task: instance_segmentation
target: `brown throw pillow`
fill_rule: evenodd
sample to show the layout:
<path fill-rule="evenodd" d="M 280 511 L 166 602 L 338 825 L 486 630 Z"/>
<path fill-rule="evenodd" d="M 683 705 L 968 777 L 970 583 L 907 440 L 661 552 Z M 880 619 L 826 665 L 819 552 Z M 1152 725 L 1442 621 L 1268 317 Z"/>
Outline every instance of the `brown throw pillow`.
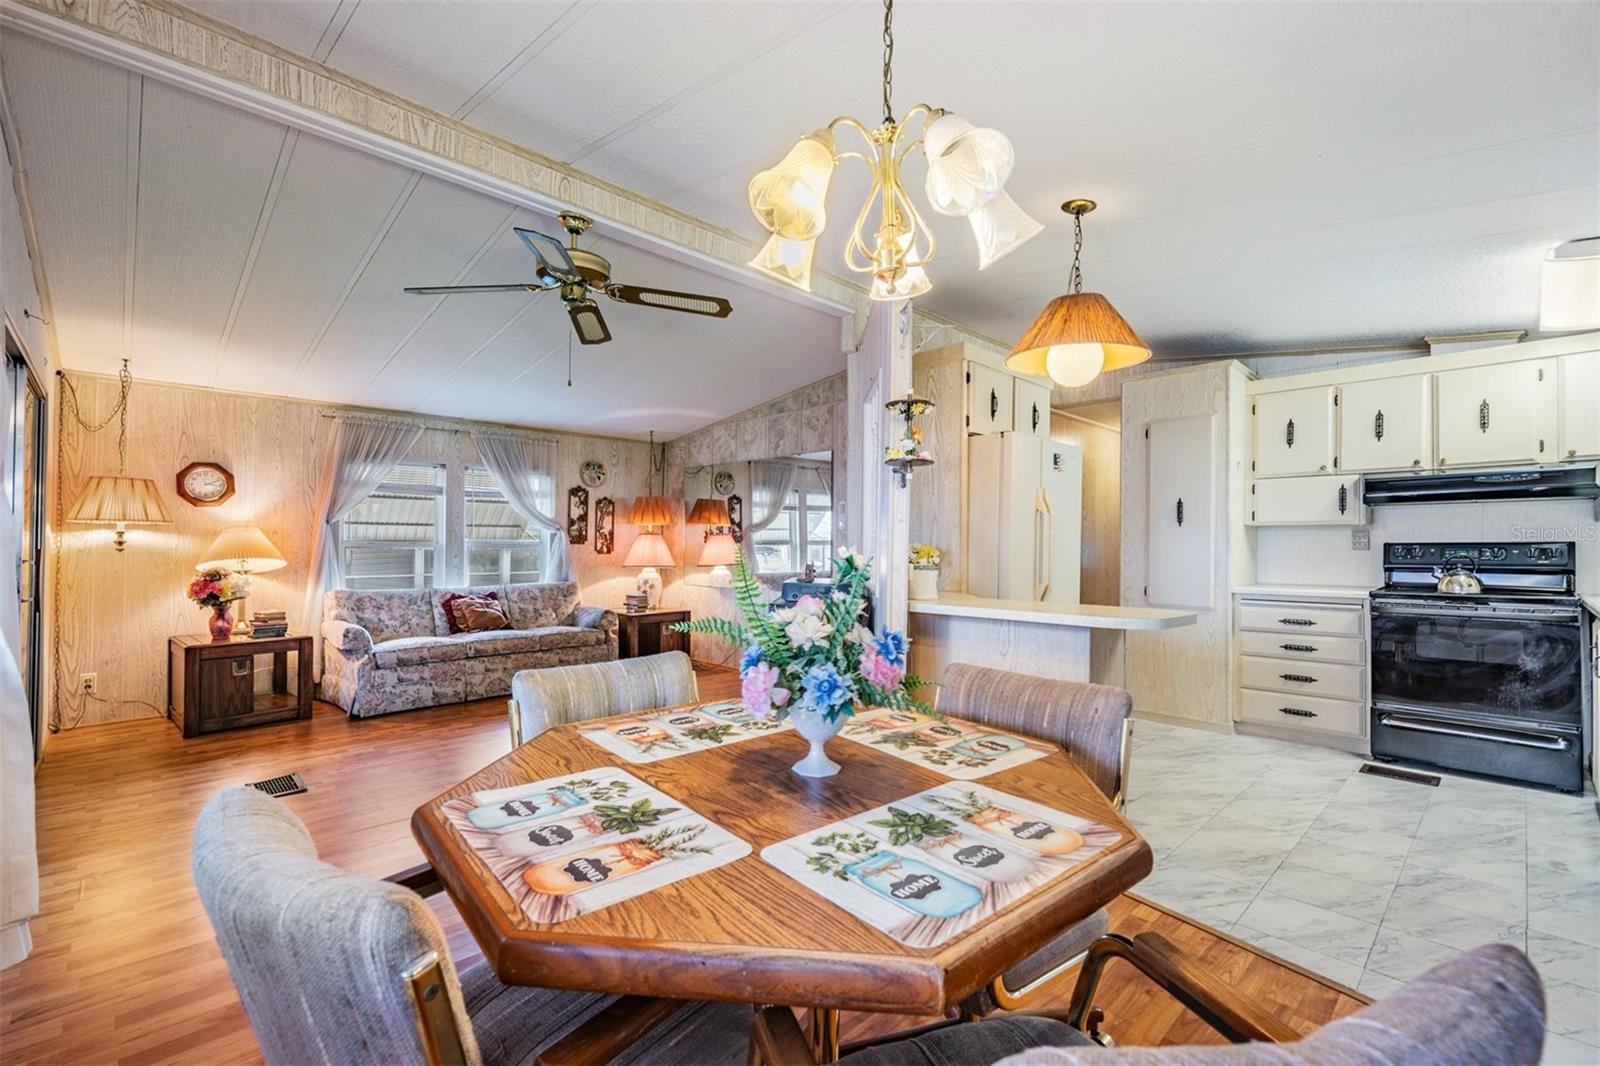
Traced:
<path fill-rule="evenodd" d="M 450 609 L 459 632 L 477 632 L 510 629 L 510 622 L 503 605 L 491 596 L 462 596 L 451 602 Z"/>
<path fill-rule="evenodd" d="M 443 612 L 449 634 L 455 634 L 463 631 L 457 622 L 453 607 L 455 602 L 461 599 L 471 597 L 498 600 L 498 593 L 492 590 L 481 594 L 457 593 L 450 593 L 441 598 L 440 605 Z"/>

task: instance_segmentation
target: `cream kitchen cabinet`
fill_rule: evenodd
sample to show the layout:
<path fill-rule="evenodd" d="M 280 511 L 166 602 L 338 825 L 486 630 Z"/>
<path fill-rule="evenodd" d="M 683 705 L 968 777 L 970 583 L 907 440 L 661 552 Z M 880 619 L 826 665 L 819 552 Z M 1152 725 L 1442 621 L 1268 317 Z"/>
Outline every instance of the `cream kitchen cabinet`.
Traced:
<path fill-rule="evenodd" d="M 1332 385 L 1260 394 L 1254 400 L 1255 446 L 1255 474 L 1259 477 L 1326 474 L 1333 471 L 1335 456 L 1335 389 Z"/>
<path fill-rule="evenodd" d="M 1431 375 L 1415 375 L 1351 383 L 1341 386 L 1338 402 L 1338 451 L 1335 468 L 1343 473 L 1425 470 L 1434 466 Z"/>
<path fill-rule="evenodd" d="M 967 432 L 977 434 L 1014 430 L 1014 376 L 998 369 L 974 362 L 968 363 L 966 369 L 968 422 Z M 1044 421 L 1048 428 L 1048 416 Z"/>
<path fill-rule="evenodd" d="M 1017 433 L 1046 438 L 1050 436 L 1050 411 L 1051 391 L 1049 387 L 1023 378 L 1015 378 L 1013 384 L 1013 423 L 1011 428 Z"/>
<path fill-rule="evenodd" d="M 1559 417 L 1557 458 L 1561 460 L 1600 457 L 1600 351 L 1561 356 L 1558 361 Z"/>
<path fill-rule="evenodd" d="M 1557 359 L 1536 359 L 1451 370 L 1435 374 L 1438 467 L 1442 469 L 1500 464 L 1556 462 Z"/>
<path fill-rule="evenodd" d="M 1366 525 L 1370 523 L 1370 511 L 1361 503 L 1362 487 L 1361 475 L 1340 475 L 1309 477 L 1257 479 L 1252 485 L 1247 524 L 1257 526 L 1328 525 Z"/>
<path fill-rule="evenodd" d="M 1211 608 L 1214 581 L 1213 562 L 1214 512 L 1213 470 L 1215 465 L 1216 417 L 1209 415 L 1151 421 L 1148 427 L 1147 561 L 1147 605 L 1163 607 Z"/>
<path fill-rule="evenodd" d="M 1242 730 L 1287 739 L 1307 741 L 1367 754 L 1369 710 L 1365 595 L 1355 592 L 1341 598 L 1286 597 L 1261 593 L 1239 593 L 1236 602 L 1237 692 L 1234 715 Z"/>

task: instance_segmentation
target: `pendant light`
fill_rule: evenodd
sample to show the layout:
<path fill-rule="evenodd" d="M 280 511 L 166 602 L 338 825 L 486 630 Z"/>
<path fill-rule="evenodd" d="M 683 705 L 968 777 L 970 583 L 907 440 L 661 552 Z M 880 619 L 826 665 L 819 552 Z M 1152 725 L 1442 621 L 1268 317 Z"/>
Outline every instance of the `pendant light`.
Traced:
<path fill-rule="evenodd" d="M 153 480 L 126 476 L 127 417 L 132 381 L 127 359 L 123 359 L 119 378 L 119 398 L 112 414 L 97 424 L 90 424 L 83 416 L 71 378 L 58 371 L 63 387 L 63 399 L 79 429 L 89 434 L 105 428 L 113 417 L 118 419 L 118 449 L 119 467 L 117 476 L 91 476 L 65 515 L 66 522 L 89 524 L 109 524 L 115 527 L 113 546 L 118 553 L 125 550 L 128 525 L 170 525 L 172 522 Z"/>
<path fill-rule="evenodd" d="M 1101 293 L 1082 293 L 1081 253 L 1083 242 L 1082 217 L 1096 207 L 1094 200 L 1074 199 L 1062 204 L 1062 210 L 1074 217 L 1075 240 L 1069 292 L 1053 299 L 1046 305 L 1004 361 L 1007 368 L 1018 373 L 1050 377 L 1056 383 L 1071 388 L 1087 384 L 1104 371 L 1119 369 L 1143 362 L 1152 355 L 1148 346 Z"/>
<path fill-rule="evenodd" d="M 653 533 L 674 522 L 672 505 L 664 496 L 664 485 L 661 491 L 652 494 L 658 474 L 664 480 L 664 445 L 658 450 L 652 430 L 649 436 L 649 476 L 647 480 L 647 495 L 637 497 L 632 506 L 628 519 L 631 524 L 647 527 L 647 532 Z"/>

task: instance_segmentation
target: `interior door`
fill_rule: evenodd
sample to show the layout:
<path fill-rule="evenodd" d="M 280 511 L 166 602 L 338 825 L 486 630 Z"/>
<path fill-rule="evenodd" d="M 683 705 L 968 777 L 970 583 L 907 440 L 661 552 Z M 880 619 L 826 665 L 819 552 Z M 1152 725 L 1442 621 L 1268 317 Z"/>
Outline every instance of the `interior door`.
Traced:
<path fill-rule="evenodd" d="M 1438 463 L 1441 468 L 1511 463 L 1551 462 L 1555 460 L 1554 417 L 1556 360 L 1523 361 L 1442 372 L 1435 376 Z"/>
<path fill-rule="evenodd" d="M 1416 375 L 1352 383 L 1342 386 L 1338 404 L 1338 471 L 1345 472 L 1424 470 L 1433 467 L 1433 437 L 1430 375 Z"/>
<path fill-rule="evenodd" d="M 1332 472 L 1335 452 L 1334 390 L 1331 386 L 1259 394 L 1255 399 L 1255 472 L 1258 477 L 1290 476 Z"/>
<path fill-rule="evenodd" d="M 7 516 L 18 552 L 13 561 L 19 613 L 15 649 L 24 692 L 30 708 L 35 760 L 39 757 L 42 740 L 42 604 L 39 590 L 44 556 L 43 500 L 46 417 L 44 392 L 32 375 L 15 337 L 5 332 L 5 408 L 7 420 L 3 466 L 3 477 Z"/>
<path fill-rule="evenodd" d="M 1152 606 L 1210 609 L 1213 604 L 1213 485 L 1216 417 L 1209 415 L 1154 421 L 1148 426 L 1147 601 Z"/>

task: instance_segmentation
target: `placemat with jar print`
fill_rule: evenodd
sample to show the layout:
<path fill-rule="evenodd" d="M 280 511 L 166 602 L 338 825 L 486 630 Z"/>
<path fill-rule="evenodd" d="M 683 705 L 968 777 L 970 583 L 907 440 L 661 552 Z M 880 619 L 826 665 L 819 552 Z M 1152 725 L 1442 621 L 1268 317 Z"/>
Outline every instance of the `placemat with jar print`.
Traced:
<path fill-rule="evenodd" d="M 630 763 L 648 763 L 734 743 L 792 728 L 787 722 L 754 718 L 738 701 L 716 701 L 700 705 L 612 718 L 579 729 L 581 735 Z"/>
<path fill-rule="evenodd" d="M 760 853 L 763 860 L 905 945 L 922 948 L 936 947 L 1118 842 L 1119 830 L 979 785 L 943 785 L 767 847 Z"/>
<path fill-rule="evenodd" d="M 851 717 L 838 735 L 959 780 L 974 780 L 1049 755 L 1056 749 L 1052 745 L 1013 733 L 953 719 L 944 719 L 910 710 L 876 709 Z"/>
<path fill-rule="evenodd" d="M 531 920 L 552 924 L 630 898 L 742 858 L 752 847 L 669 796 L 618 768 L 601 768 L 501 789 L 481 791 L 443 803 L 444 815 Z"/>

